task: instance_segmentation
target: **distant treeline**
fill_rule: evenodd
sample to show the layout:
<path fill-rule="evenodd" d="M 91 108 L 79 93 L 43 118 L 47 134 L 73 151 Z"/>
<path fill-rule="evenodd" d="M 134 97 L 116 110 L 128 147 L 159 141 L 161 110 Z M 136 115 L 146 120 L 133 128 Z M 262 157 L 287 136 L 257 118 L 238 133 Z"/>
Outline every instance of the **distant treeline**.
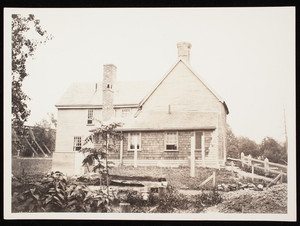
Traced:
<path fill-rule="evenodd" d="M 268 158 L 272 162 L 284 164 L 287 164 L 287 145 L 285 141 L 282 145 L 274 139 L 270 137 L 265 137 L 259 145 L 254 141 L 246 137 L 236 137 L 233 133 L 230 127 L 228 125 L 227 130 L 227 157 L 240 158 L 240 154 L 243 152 L 246 155 L 250 155 L 255 158 L 261 159 Z"/>

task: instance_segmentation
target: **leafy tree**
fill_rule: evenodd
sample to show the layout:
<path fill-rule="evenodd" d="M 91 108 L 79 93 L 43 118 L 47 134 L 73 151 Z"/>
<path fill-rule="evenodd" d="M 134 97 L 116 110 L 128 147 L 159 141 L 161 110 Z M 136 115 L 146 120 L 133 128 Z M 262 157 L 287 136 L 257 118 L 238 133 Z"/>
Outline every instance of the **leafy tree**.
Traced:
<path fill-rule="evenodd" d="M 111 162 L 109 162 L 107 158 L 109 152 L 117 151 L 116 146 L 116 142 L 122 138 L 122 132 L 115 130 L 123 124 L 119 123 L 111 123 L 107 125 L 103 124 L 102 122 L 97 120 L 101 124 L 98 128 L 91 130 L 91 134 L 86 138 L 83 144 L 83 148 L 79 151 L 87 154 L 83 161 L 83 166 L 87 166 L 88 168 L 96 162 L 93 168 L 93 171 L 96 172 L 98 171 L 100 175 L 100 185 L 102 184 L 102 180 L 103 176 L 106 176 L 106 182 L 107 190 L 108 192 L 109 180 L 109 170 Z M 87 147 L 89 142 L 93 147 Z"/>
<path fill-rule="evenodd" d="M 227 124 L 226 142 L 227 146 L 227 156 L 230 157 L 235 158 L 239 158 L 240 156 L 240 152 L 238 146 L 238 141 L 229 125 Z"/>
<path fill-rule="evenodd" d="M 275 162 L 278 163 L 278 162 L 282 163 L 286 163 L 287 158 L 286 145 L 281 145 L 274 139 L 270 137 L 265 137 L 262 141 L 260 145 L 260 149 L 264 156 L 265 157 L 267 157 L 271 162 Z"/>
<path fill-rule="evenodd" d="M 38 45 L 44 43 L 52 37 L 46 35 L 46 31 L 41 28 L 40 21 L 32 14 L 28 15 L 28 17 L 24 17 L 20 15 L 16 14 L 12 14 L 12 125 L 18 135 L 22 135 L 24 131 L 23 126 L 27 119 L 30 114 L 26 101 L 31 99 L 22 91 L 22 85 L 24 80 L 28 75 L 26 68 L 26 63 L 29 57 L 32 57 Z M 33 31 L 40 36 L 44 36 L 43 40 L 39 40 L 35 39 L 29 37 L 29 31 Z"/>
<path fill-rule="evenodd" d="M 252 140 L 246 137 L 239 137 L 238 140 L 238 147 L 240 154 L 242 151 L 245 155 L 249 155 L 249 154 L 253 157 L 257 157 L 261 155 L 261 150 L 260 152 L 259 146 L 257 143 Z"/>

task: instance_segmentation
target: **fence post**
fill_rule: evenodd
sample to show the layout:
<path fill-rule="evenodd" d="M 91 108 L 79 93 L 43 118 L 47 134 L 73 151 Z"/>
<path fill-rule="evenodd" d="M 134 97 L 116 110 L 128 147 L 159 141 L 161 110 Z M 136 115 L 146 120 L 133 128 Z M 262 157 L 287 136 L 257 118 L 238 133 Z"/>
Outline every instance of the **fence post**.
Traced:
<path fill-rule="evenodd" d="M 215 187 L 216 183 L 216 175 L 215 177 L 216 174 L 214 170 L 213 172 L 213 187 Z"/>
<path fill-rule="evenodd" d="M 250 167 L 252 164 L 252 157 L 250 153 L 248 156 L 248 163 L 247 163 Z"/>
<path fill-rule="evenodd" d="M 243 152 L 242 151 L 241 156 L 242 167 L 244 167 L 244 159 L 245 157 Z"/>
<path fill-rule="evenodd" d="M 191 149 L 190 164 L 190 175 L 191 177 L 195 177 L 195 138 L 193 135 L 191 138 Z"/>
<path fill-rule="evenodd" d="M 280 182 L 282 185 L 283 181 L 283 171 L 281 169 L 280 174 Z"/>
<path fill-rule="evenodd" d="M 264 167 L 265 175 L 268 175 L 269 171 L 269 162 L 268 158 L 265 158 L 264 163 Z"/>
<path fill-rule="evenodd" d="M 231 170 L 232 176 L 234 173 L 234 169 L 233 171 L 234 165 L 233 161 L 231 161 Z"/>

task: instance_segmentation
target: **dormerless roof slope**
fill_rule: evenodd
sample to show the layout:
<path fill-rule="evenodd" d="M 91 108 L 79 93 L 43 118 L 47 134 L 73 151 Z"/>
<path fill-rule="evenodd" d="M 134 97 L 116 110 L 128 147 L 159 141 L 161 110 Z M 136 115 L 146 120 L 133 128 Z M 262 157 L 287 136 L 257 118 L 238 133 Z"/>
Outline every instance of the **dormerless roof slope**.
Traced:
<path fill-rule="evenodd" d="M 66 91 L 60 99 L 55 106 L 59 108 L 68 107 L 102 107 L 102 83 L 73 83 Z M 143 97 L 150 91 L 154 84 L 150 82 L 142 82 L 116 82 L 114 89 L 114 106 L 138 105 Z"/>

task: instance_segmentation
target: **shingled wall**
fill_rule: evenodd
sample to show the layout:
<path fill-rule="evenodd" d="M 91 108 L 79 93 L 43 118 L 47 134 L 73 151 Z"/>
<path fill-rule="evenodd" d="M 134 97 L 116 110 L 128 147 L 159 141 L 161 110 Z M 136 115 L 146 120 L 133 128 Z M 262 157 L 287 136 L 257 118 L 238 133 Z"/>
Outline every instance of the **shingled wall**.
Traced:
<path fill-rule="evenodd" d="M 190 139 L 194 135 L 194 131 L 178 131 L 178 151 L 165 151 L 165 132 L 161 131 L 154 131 L 152 132 L 141 132 L 141 150 L 138 151 L 138 161 L 154 160 L 151 165 L 155 165 L 161 160 L 168 160 L 172 161 L 181 160 L 189 160 L 191 146 Z M 217 131 L 215 130 L 206 130 L 208 131 L 203 131 L 205 139 L 205 159 L 206 165 L 217 165 L 216 157 L 217 157 L 218 146 Z M 123 161 L 126 163 L 132 164 L 132 160 L 134 159 L 134 150 L 128 150 L 128 133 L 124 132 L 123 149 Z M 114 160 L 112 159 L 119 160 L 120 156 L 120 152 L 118 151 L 115 153 L 110 153 L 109 159 Z M 196 160 L 202 160 L 202 155 L 201 150 L 196 150 L 195 153 Z M 117 145 L 117 149 L 119 150 L 121 146 Z M 189 164 L 189 161 L 185 161 L 185 164 Z"/>

